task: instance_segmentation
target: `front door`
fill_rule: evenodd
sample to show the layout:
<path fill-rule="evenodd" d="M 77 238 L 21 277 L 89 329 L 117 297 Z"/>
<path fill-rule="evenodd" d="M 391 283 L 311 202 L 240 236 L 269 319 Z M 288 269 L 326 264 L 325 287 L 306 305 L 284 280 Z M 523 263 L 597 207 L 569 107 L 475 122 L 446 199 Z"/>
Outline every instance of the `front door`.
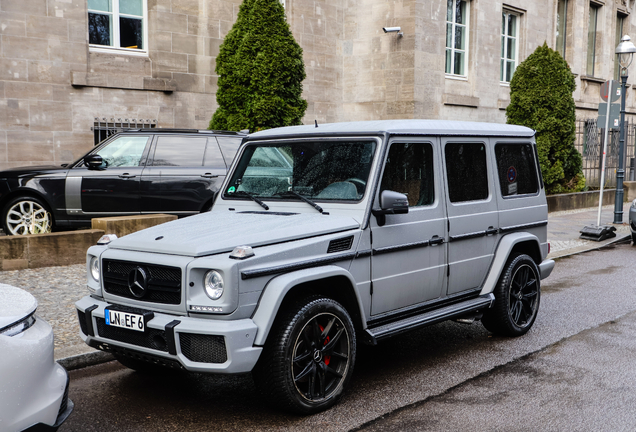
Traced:
<path fill-rule="evenodd" d="M 485 140 L 472 138 L 443 138 L 442 142 L 446 175 L 446 195 L 449 224 L 449 238 L 448 251 L 449 273 L 447 294 L 451 295 L 480 287 L 490 267 L 499 236 L 498 231 L 499 225 L 496 196 L 491 174 L 493 169 Z"/>
<path fill-rule="evenodd" d="M 373 288 L 371 314 L 376 315 L 438 298 L 442 295 L 445 287 L 446 265 L 446 218 L 440 173 L 435 169 L 441 164 L 438 140 L 419 140 L 418 139 L 394 139 L 390 144 L 380 187 L 374 208 L 379 208 L 379 195 L 382 190 L 390 190 L 406 194 L 409 202 L 409 214 L 387 215 L 385 224 L 380 227 L 376 218 L 371 216 L 372 251 L 372 280 Z"/>
<path fill-rule="evenodd" d="M 101 156 L 104 162 L 99 169 L 89 169 L 83 166 L 74 168 L 68 172 L 66 189 L 67 195 L 67 205 L 69 209 L 80 207 L 82 213 L 107 215 L 122 214 L 138 214 L 140 210 L 139 197 L 140 178 L 143 170 L 143 157 L 149 141 L 149 136 L 132 135 L 124 135 L 112 141 L 94 153 Z"/>

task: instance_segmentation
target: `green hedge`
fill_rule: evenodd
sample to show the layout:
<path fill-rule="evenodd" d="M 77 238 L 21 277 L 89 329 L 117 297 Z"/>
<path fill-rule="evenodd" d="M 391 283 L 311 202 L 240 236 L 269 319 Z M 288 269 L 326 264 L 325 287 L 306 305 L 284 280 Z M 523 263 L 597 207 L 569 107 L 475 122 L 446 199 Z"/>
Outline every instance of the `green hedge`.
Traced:
<path fill-rule="evenodd" d="M 244 0 L 240 7 L 237 20 L 221 45 L 219 55 L 216 61 L 216 71 L 219 76 L 217 96 L 218 107 L 210 122 L 210 129 L 236 131 L 246 129 L 253 131 L 276 127 L 302 124 L 301 120 L 307 107 L 307 101 L 301 98 L 302 90 L 302 82 L 306 76 L 302 54 L 302 49 L 295 40 L 286 21 L 284 9 L 279 0 Z"/>
<path fill-rule="evenodd" d="M 545 43 L 540 46 L 524 61 L 519 64 L 510 83 L 510 93 L 511 101 L 506 110 L 507 123 L 526 126 L 536 130 L 536 138 L 540 163 L 547 193 L 561 193 L 582 191 L 585 187 L 585 181 L 581 167 L 581 154 L 574 148 L 576 120 L 574 100 L 572 94 L 576 87 L 575 80 L 568 64 L 559 53 L 551 49 Z"/>

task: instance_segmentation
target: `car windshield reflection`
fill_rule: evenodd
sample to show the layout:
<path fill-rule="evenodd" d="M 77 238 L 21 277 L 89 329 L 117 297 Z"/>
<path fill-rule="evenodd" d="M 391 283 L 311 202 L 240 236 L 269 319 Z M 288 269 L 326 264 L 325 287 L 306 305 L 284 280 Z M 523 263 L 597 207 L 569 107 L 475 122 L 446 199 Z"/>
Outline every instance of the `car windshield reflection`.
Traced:
<path fill-rule="evenodd" d="M 298 195 L 317 201 L 360 201 L 364 195 L 377 143 L 373 140 L 335 141 L 315 141 L 281 145 L 262 145 L 248 144 L 224 193 L 224 197 L 238 196 L 237 192 L 247 192 L 260 198 L 293 199 Z M 292 191 L 295 194 L 285 194 Z"/>

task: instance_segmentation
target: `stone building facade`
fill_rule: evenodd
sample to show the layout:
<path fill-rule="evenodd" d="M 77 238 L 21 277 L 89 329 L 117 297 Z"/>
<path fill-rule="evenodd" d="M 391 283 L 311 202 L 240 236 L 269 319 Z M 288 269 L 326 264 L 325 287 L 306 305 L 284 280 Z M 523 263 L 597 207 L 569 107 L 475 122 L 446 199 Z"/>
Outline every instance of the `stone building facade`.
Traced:
<path fill-rule="evenodd" d="M 509 98 L 508 80 L 516 65 L 544 43 L 561 50 L 576 76 L 577 88 L 574 95 L 579 119 L 596 116 L 601 83 L 615 75 L 614 51 L 619 33 L 631 33 L 635 0 L 450 0 L 450 6 L 442 0 L 284 0 L 288 22 L 304 53 L 307 76 L 303 86 L 308 105 L 305 123 L 398 118 L 432 118 L 503 122 Z M 235 20 L 241 0 L 1 0 L 0 5 L 0 169 L 24 165 L 60 164 L 77 158 L 93 145 L 101 128 L 127 126 L 126 122 L 144 120 L 157 127 L 206 128 L 216 106 L 215 60 L 220 45 Z M 628 112 L 634 111 L 633 91 L 628 91 Z M 401 32 L 384 33 L 383 27 L 400 27 Z"/>

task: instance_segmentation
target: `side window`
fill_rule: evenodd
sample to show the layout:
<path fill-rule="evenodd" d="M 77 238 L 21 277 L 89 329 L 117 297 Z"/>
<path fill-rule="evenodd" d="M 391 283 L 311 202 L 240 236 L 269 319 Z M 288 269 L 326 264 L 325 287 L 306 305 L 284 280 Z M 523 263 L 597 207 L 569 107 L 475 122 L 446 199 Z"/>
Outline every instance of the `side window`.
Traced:
<path fill-rule="evenodd" d="M 480 143 L 448 143 L 445 147 L 445 155 L 449 198 L 452 203 L 487 199 L 489 195 L 486 156 L 486 152 L 484 144 Z"/>
<path fill-rule="evenodd" d="M 508 144 L 497 144 L 495 148 L 499 181 L 501 189 L 502 196 L 506 197 L 508 196 L 528 194 L 536 194 L 538 190 L 537 171 L 535 165 L 535 159 L 531 144 L 518 145 Z"/>
<path fill-rule="evenodd" d="M 140 165 L 141 159 L 145 148 L 149 138 L 148 136 L 123 136 L 116 139 L 94 154 L 101 156 L 104 162 L 104 167 L 135 167 Z"/>
<path fill-rule="evenodd" d="M 207 138 L 195 137 L 159 136 L 158 138 L 152 166 L 202 166 L 206 146 Z"/>
<path fill-rule="evenodd" d="M 203 165 L 208 167 L 227 168 L 225 162 L 223 158 L 217 142 L 215 138 L 208 138 L 205 153 Z"/>
<path fill-rule="evenodd" d="M 381 184 L 381 190 L 390 190 L 406 194 L 408 198 L 409 206 L 423 206 L 432 204 L 435 198 L 434 192 L 433 161 L 433 151 L 430 143 L 393 143 L 390 148 Z"/>
<path fill-rule="evenodd" d="M 217 136 L 216 138 L 227 165 L 229 167 L 239 148 L 242 141 L 242 137 L 237 137 Z"/>

